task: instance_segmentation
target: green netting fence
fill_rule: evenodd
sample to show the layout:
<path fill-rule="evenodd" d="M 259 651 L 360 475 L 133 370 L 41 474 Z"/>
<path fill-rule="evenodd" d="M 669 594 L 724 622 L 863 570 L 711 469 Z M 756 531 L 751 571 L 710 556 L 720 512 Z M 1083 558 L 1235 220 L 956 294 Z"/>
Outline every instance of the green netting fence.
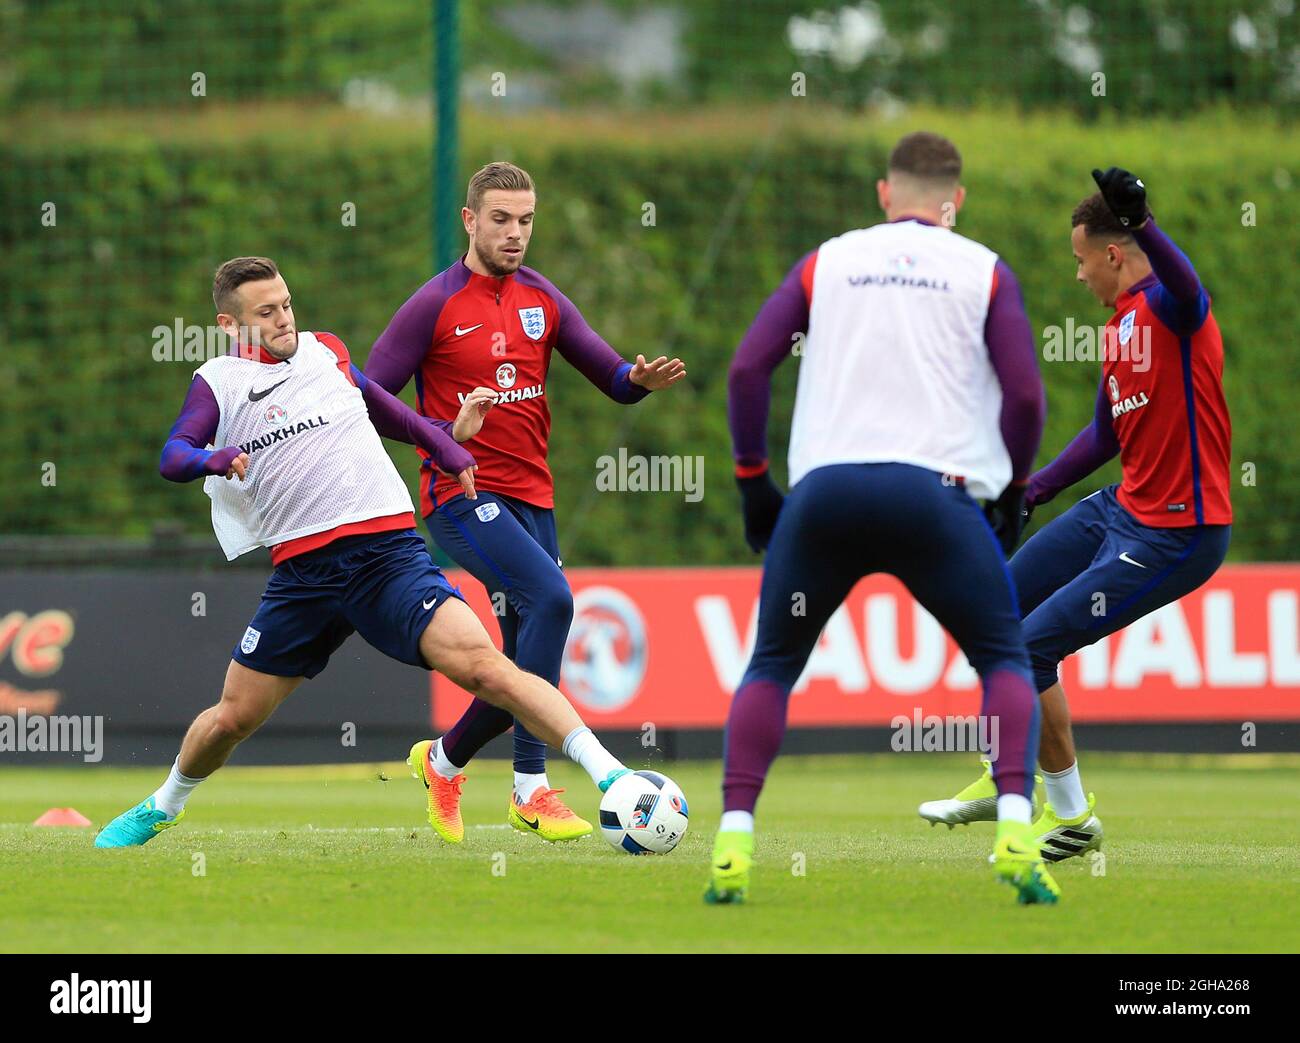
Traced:
<path fill-rule="evenodd" d="M 157 476 L 157 455 L 197 361 L 158 361 L 159 329 L 201 334 L 211 324 L 210 273 L 226 256 L 265 252 L 281 262 L 303 327 L 338 332 L 361 361 L 399 303 L 436 271 L 434 225 L 459 216 L 436 211 L 436 96 L 457 98 L 460 116 L 453 199 L 474 167 L 498 157 L 528 166 L 539 186 L 538 222 L 529 256 L 623 354 L 672 352 L 689 360 L 690 386 L 628 410 L 612 405 L 559 361 L 548 392 L 554 417 L 552 459 L 565 560 L 573 564 L 711 564 L 752 562 L 740 541 L 725 418 L 726 362 L 755 311 L 795 258 L 831 234 L 880 219 L 872 186 L 894 139 L 921 126 L 949 133 L 964 151 L 969 198 L 957 228 L 999 250 L 1019 273 L 1034 328 L 1102 323 L 1106 316 L 1074 281 L 1067 220 L 1095 165 L 1124 164 L 1144 175 L 1162 223 L 1189 253 L 1212 293 L 1227 345 L 1227 387 L 1233 415 L 1237 561 L 1296 558 L 1300 492 L 1290 420 L 1300 406 L 1292 308 L 1300 295 L 1295 214 L 1300 164 L 1294 121 L 1300 96 L 1300 43 L 1293 1 L 907 3 L 454 3 L 458 74 L 452 83 L 436 67 L 438 2 L 298 0 L 0 3 L 0 531 L 0 536 L 128 539 L 208 533 L 205 497 Z M 621 447 L 635 453 L 704 457 L 705 497 L 596 492 L 596 458 Z M 1091 416 L 1096 363 L 1043 363 L 1050 401 L 1044 461 Z M 771 426 L 773 459 L 782 459 L 796 367 L 781 368 Z M 389 445 L 403 473 L 414 481 L 414 451 Z"/>

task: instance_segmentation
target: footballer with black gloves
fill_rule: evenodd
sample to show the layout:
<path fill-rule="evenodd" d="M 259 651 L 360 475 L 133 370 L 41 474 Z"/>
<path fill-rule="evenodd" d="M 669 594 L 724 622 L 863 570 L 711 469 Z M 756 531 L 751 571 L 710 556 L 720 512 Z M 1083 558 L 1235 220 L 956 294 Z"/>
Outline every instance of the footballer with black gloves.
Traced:
<path fill-rule="evenodd" d="M 1022 902 L 1055 902 L 1060 892 L 1044 865 L 1031 828 L 1033 771 L 1038 745 L 1038 708 L 1015 595 L 1004 558 L 1019 538 L 1023 490 L 1041 437 L 1045 408 L 1034 340 L 1014 273 L 992 250 L 951 230 L 949 219 L 963 203 L 960 155 L 950 140 L 921 131 L 904 137 L 890 155 L 887 178 L 876 183 L 886 222 L 833 238 L 800 260 L 762 308 L 736 352 L 729 376 L 729 418 L 749 544 L 768 551 L 762 581 L 756 647 L 730 708 L 725 740 L 724 812 L 715 844 L 707 901 L 727 903 L 745 899 L 753 850 L 754 807 L 786 728 L 788 698 L 826 622 L 861 576 L 881 571 L 897 576 L 958 642 L 982 680 L 984 714 L 999 719 L 1000 738 L 992 764 L 998 832 L 993 859 L 996 878 L 1014 884 Z M 768 475 L 765 441 L 772 373 L 805 332 L 789 449 L 790 494 L 784 498 Z M 988 521 L 977 500 L 994 501 Z"/>
<path fill-rule="evenodd" d="M 1148 209 L 1145 184 L 1126 169 L 1093 170 L 1099 190 L 1074 209 L 1071 237 L 1079 280 L 1110 310 L 1094 418 L 1052 462 L 1031 476 L 1026 496 L 1026 510 L 1047 502 L 1119 454 L 1123 481 L 1091 493 L 1032 537 L 1009 563 L 1022 611 L 1025 637 L 1042 706 L 1040 761 L 1047 800 L 1033 827 L 1047 861 L 1057 861 L 1099 848 L 1103 834 L 1093 795 L 1085 795 L 1079 774 L 1065 693 L 1058 679 L 1058 665 L 1066 657 L 1199 588 L 1217 571 L 1227 552 L 1232 520 L 1230 497 L 1231 426 L 1222 384 L 1223 342 L 1206 293 L 1190 261 L 1157 226 Z M 951 799 L 922 803 L 919 814 L 932 822 L 959 823 L 995 818 L 997 790 L 988 771 Z"/>

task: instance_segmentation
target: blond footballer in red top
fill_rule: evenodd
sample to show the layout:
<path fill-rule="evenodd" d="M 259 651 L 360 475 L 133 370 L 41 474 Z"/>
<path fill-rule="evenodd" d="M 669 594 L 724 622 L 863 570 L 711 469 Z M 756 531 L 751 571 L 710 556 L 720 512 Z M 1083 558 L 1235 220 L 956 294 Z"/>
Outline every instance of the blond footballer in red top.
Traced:
<path fill-rule="evenodd" d="M 553 511 L 553 488 L 547 458 L 551 418 L 546 395 L 547 375 L 557 354 L 615 402 L 629 405 L 684 378 L 685 366 L 679 359 L 627 362 L 587 324 L 574 304 L 541 274 L 522 264 L 532 232 L 537 201 L 531 176 L 509 163 L 491 163 L 471 178 L 462 217 L 470 243 L 463 258 L 420 288 L 401 307 L 375 345 L 365 366 L 366 377 L 395 394 L 414 378 L 418 412 L 431 418 L 454 418 L 470 396 L 481 394 L 492 415 L 466 446 L 477 462 L 478 499 L 472 502 L 422 455 L 421 509 L 436 543 L 454 560 L 481 581 L 505 613 L 499 617 L 505 651 L 521 668 L 557 683 L 573 610 L 571 593 L 563 574 Z M 442 739 L 417 744 L 411 759 L 430 788 L 430 822 L 443 837 L 456 843 L 464 835 L 458 802 L 464 766 L 482 746 L 514 725 L 515 786 L 506 818 L 515 828 L 551 840 L 569 840 L 591 833 L 591 824 L 572 814 L 550 786 L 545 771 L 545 747 L 507 714 L 476 698 L 460 721 Z"/>

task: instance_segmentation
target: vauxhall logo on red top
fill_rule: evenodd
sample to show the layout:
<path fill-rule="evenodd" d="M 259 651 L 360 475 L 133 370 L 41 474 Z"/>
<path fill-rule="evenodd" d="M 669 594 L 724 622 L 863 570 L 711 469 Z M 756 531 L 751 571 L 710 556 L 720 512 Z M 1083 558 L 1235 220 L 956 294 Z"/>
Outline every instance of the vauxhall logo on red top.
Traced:
<path fill-rule="evenodd" d="M 544 384 L 539 382 L 528 386 L 516 387 L 519 372 L 513 363 L 503 363 L 495 370 L 495 379 L 497 386 L 501 389 L 496 400 L 497 405 L 543 397 L 545 391 Z M 457 392 L 458 401 L 463 404 L 468 396 L 468 392 Z"/>
<path fill-rule="evenodd" d="M 1141 391 L 1136 395 L 1121 399 L 1121 393 L 1117 378 L 1112 374 L 1108 381 L 1108 389 L 1113 404 L 1111 411 L 1112 419 L 1148 404 L 1149 398 L 1145 391 Z"/>
<path fill-rule="evenodd" d="M 529 386 L 513 389 L 499 393 L 497 400 L 498 405 L 538 398 L 544 396 L 544 385 L 540 383 Z M 461 393 L 460 397 L 462 402 L 465 396 Z"/>

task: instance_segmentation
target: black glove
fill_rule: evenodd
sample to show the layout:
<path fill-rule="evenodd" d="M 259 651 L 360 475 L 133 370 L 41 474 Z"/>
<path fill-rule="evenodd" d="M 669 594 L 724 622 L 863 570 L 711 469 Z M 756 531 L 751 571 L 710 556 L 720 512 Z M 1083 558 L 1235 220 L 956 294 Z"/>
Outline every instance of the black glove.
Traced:
<path fill-rule="evenodd" d="M 1011 483 L 996 500 L 985 505 L 985 515 L 997 538 L 1005 554 L 1009 556 L 1015 550 L 1032 507 L 1027 510 L 1024 502 L 1026 487 L 1022 484 Z"/>
<path fill-rule="evenodd" d="M 737 477 L 737 484 L 741 493 L 745 535 L 745 540 L 754 552 L 761 552 L 768 546 L 785 498 L 772 480 L 769 471 L 759 475 L 745 478 Z"/>
<path fill-rule="evenodd" d="M 1131 229 L 1140 228 L 1150 216 L 1147 204 L 1145 187 L 1142 180 L 1125 169 L 1110 166 L 1104 173 L 1099 169 L 1093 169 L 1092 174 L 1108 207 L 1124 227 Z"/>

